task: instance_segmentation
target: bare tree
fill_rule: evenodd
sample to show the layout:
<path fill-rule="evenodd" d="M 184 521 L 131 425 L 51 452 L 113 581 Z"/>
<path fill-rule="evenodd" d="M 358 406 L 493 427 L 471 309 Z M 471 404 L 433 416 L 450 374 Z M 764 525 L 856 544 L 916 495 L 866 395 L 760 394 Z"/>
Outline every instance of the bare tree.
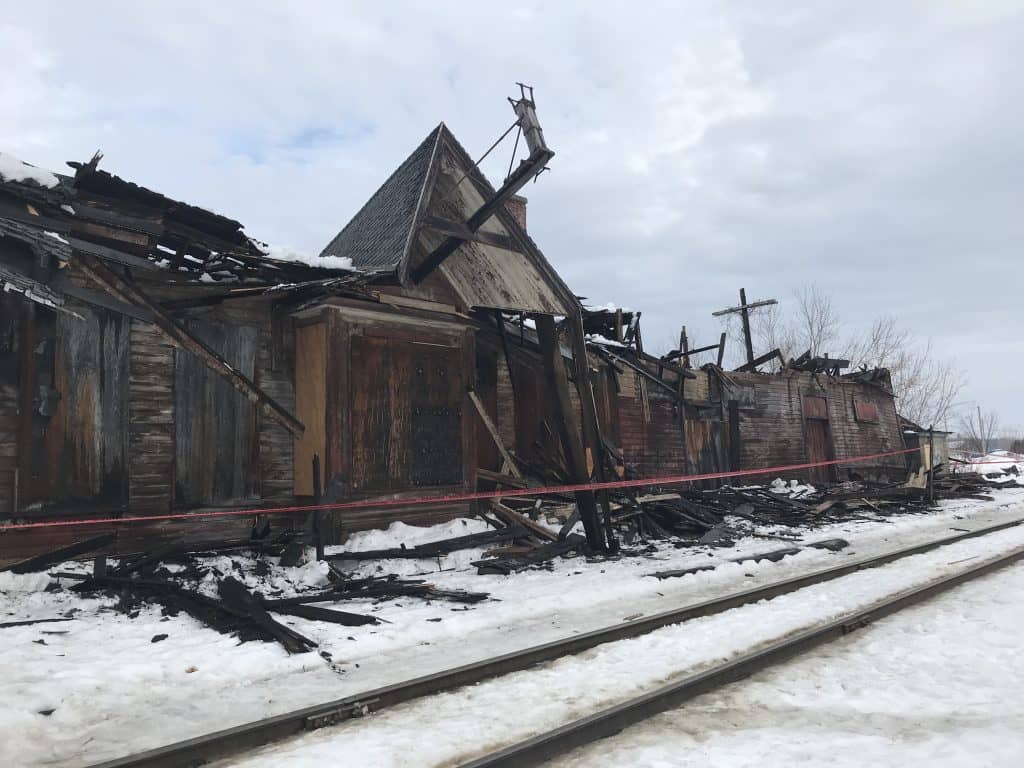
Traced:
<path fill-rule="evenodd" d="M 967 411 L 962 417 L 960 423 L 960 430 L 962 438 L 961 447 L 968 452 L 986 454 L 999 428 L 998 416 L 992 411 L 983 412 L 980 407 L 975 410 Z"/>
<path fill-rule="evenodd" d="M 894 315 L 886 315 L 876 320 L 867 332 L 849 342 L 847 354 L 854 367 L 885 368 L 889 370 L 900 413 L 922 426 L 947 425 L 952 406 L 966 383 L 966 376 L 952 361 L 936 358 L 931 340 L 919 343 L 907 329 L 900 327 Z"/>
<path fill-rule="evenodd" d="M 791 329 L 793 342 L 799 347 L 810 350 L 811 356 L 820 356 L 827 353 L 831 354 L 839 341 L 840 319 L 834 308 L 831 296 L 819 289 L 817 284 L 806 284 L 794 292 L 795 310 L 793 325 Z"/>
<path fill-rule="evenodd" d="M 947 425 L 953 404 L 966 384 L 965 374 L 952 361 L 938 357 L 930 340 L 920 341 L 891 315 L 880 316 L 865 333 L 843 340 L 841 321 L 831 297 L 813 283 L 795 290 L 792 301 L 752 312 L 751 322 L 757 354 L 778 348 L 787 361 L 809 350 L 813 356 L 829 355 L 850 360 L 853 368 L 884 368 L 889 370 L 900 413 L 922 426 Z M 742 350 L 744 346 L 738 315 L 729 315 L 726 326 L 734 350 Z M 772 361 L 762 370 L 779 370 L 779 361 Z M 741 360 L 734 352 L 728 356 L 734 361 Z"/>

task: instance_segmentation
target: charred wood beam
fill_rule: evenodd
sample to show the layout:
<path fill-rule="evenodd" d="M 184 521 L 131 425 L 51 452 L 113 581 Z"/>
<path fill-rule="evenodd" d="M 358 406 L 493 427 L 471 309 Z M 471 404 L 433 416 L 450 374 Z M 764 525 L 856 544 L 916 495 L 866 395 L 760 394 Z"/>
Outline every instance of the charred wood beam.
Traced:
<path fill-rule="evenodd" d="M 580 431 L 575 420 L 575 411 L 569 395 L 568 381 L 553 318 L 547 315 L 536 315 L 535 320 L 549 391 L 552 395 L 557 428 L 563 448 L 572 482 L 585 483 L 590 481 Z M 604 542 L 594 493 L 590 491 L 579 491 L 575 495 L 580 510 L 588 544 L 595 550 L 604 550 Z"/>
<path fill-rule="evenodd" d="M 522 252 L 517 243 L 513 238 L 504 235 L 482 231 L 473 232 L 468 229 L 465 223 L 436 216 L 425 216 L 422 223 L 422 227 L 449 236 L 460 238 L 464 241 L 488 245 L 510 251 Z"/>
<path fill-rule="evenodd" d="M 670 361 L 681 358 L 685 359 L 697 354 L 713 350 L 718 350 L 722 342 L 702 347 L 684 350 L 682 349 L 673 351 L 661 358 L 662 362 Z"/>
<path fill-rule="evenodd" d="M 110 545 L 115 541 L 116 537 L 114 533 L 105 533 L 58 548 L 1 568 L 0 572 L 9 571 L 18 574 L 23 574 L 41 571 L 51 566 Z"/>
<path fill-rule="evenodd" d="M 759 366 L 768 362 L 774 358 L 782 359 L 782 355 L 780 350 L 777 348 L 769 352 L 746 363 L 735 369 L 735 372 L 740 372 L 753 371 Z"/>
<path fill-rule="evenodd" d="M 638 364 L 612 353 L 606 348 L 595 345 L 590 346 L 599 356 L 611 363 L 619 363 L 633 370 L 646 379 L 654 383 L 675 397 L 678 395 L 675 387 L 657 377 Z"/>
<path fill-rule="evenodd" d="M 718 355 L 717 360 L 717 365 L 720 369 L 723 366 L 726 343 L 727 333 L 722 331 L 720 339 Z"/>
<path fill-rule="evenodd" d="M 663 360 L 641 350 L 636 353 L 637 357 L 644 361 L 660 366 L 660 367 L 673 372 L 685 378 L 696 378 L 696 375 L 692 371 L 678 365 Z"/>
<path fill-rule="evenodd" d="M 133 268 L 151 271 L 162 272 L 163 270 L 150 260 L 139 256 L 132 255 L 116 249 L 101 245 L 73 236 L 64 237 L 75 252 L 82 253 L 112 261 Z"/>
<path fill-rule="evenodd" d="M 210 348 L 190 334 L 138 288 L 122 278 L 95 257 L 87 254 L 76 253 L 74 260 L 85 274 L 118 299 L 134 304 L 145 309 L 153 314 L 153 324 L 175 345 L 190 352 L 252 402 L 261 406 L 268 415 L 287 429 L 296 437 L 302 436 L 304 425 L 247 377 L 237 371 Z"/>
<path fill-rule="evenodd" d="M 574 379 L 581 405 L 581 413 L 584 428 L 583 433 L 586 449 L 591 455 L 596 466 L 598 480 L 603 483 L 607 480 L 606 471 L 607 456 L 598 418 L 590 367 L 580 310 L 576 308 L 574 312 L 566 318 L 573 352 L 575 375 Z M 617 551 L 618 545 L 614 532 L 611 527 L 610 505 L 607 491 L 600 491 L 598 497 L 603 511 L 604 533 L 607 549 L 611 551 Z"/>
<path fill-rule="evenodd" d="M 518 192 L 528 181 L 541 171 L 555 154 L 550 149 L 541 148 L 522 163 L 508 178 L 499 190 L 493 195 L 466 221 L 465 226 L 470 233 L 474 233 L 504 206 L 508 199 Z M 412 271 L 411 277 L 414 284 L 420 283 L 443 263 L 466 239 L 461 236 L 449 236 Z"/>
<path fill-rule="evenodd" d="M 153 323 L 154 317 L 152 313 L 135 305 L 115 299 L 107 292 L 94 290 L 76 284 L 62 274 L 55 277 L 51 284 L 54 289 L 66 295 L 86 303 L 106 309 L 148 323 Z"/>

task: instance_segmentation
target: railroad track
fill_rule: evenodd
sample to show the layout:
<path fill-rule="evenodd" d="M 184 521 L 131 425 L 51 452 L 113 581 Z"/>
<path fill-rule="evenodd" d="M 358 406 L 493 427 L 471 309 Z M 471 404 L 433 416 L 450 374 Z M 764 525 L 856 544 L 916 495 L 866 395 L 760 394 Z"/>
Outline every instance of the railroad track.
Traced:
<path fill-rule="evenodd" d="M 707 601 L 618 624 L 369 691 L 203 735 L 147 751 L 96 764 L 91 768 L 189 768 L 240 754 L 304 732 L 336 724 L 409 701 L 516 672 L 605 644 L 636 637 L 696 618 L 710 616 L 906 558 L 977 537 L 986 536 L 1024 524 L 1021 518 L 840 565 Z M 885 599 L 835 620 L 796 634 L 708 670 L 677 681 L 597 713 L 466 763 L 464 768 L 475 768 L 537 765 L 553 757 L 614 733 L 720 686 L 755 673 L 953 587 L 1024 559 L 1024 546 L 1002 556 Z"/>

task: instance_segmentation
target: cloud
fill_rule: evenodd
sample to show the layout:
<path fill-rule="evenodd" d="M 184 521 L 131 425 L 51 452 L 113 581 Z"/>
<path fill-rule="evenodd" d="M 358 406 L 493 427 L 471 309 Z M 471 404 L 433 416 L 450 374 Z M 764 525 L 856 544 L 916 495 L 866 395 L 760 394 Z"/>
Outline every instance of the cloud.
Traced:
<path fill-rule="evenodd" d="M 555 156 L 550 173 L 528 188 L 530 231 L 572 287 L 598 302 L 613 301 L 644 310 L 645 337 L 667 342 L 683 323 L 717 337 L 711 311 L 732 302 L 741 284 L 752 295 L 789 299 L 793 286 L 812 281 L 833 294 L 847 324 L 857 326 L 889 311 L 971 367 L 971 397 L 1003 412 L 1003 422 L 1024 423 L 1014 381 L 1024 370 L 1019 308 L 1019 169 L 1024 166 L 1024 108 L 1014 94 L 1024 75 L 1024 13 L 1011 2 L 867 4 L 713 3 L 580 4 L 356 3 L 298 2 L 263 8 L 228 0 L 214 4 L 107 3 L 101 8 L 42 2 L 10 9 L 0 29 L 6 64 L 0 75 L 0 149 L 55 170 L 102 147 L 105 168 L 238 219 L 257 237 L 314 252 L 321 248 L 430 129 L 444 119 L 473 155 L 479 155 L 513 119 L 504 98 L 519 80 L 536 86 L 539 112 Z M 503 147 L 484 166 L 493 180 L 505 175 L 509 150 Z"/>

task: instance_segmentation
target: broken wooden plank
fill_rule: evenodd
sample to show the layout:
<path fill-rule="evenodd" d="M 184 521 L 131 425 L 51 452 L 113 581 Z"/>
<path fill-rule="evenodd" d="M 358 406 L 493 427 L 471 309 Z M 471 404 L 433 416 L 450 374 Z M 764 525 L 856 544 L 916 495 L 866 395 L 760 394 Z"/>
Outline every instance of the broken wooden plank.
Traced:
<path fill-rule="evenodd" d="M 0 568 L 0 572 L 8 571 L 19 574 L 42 571 L 49 567 L 88 553 L 111 544 L 116 540 L 116 534 L 111 532 L 99 535 L 64 546 Z"/>
<path fill-rule="evenodd" d="M 517 478 L 502 473 L 496 472 L 482 468 L 477 468 L 477 478 L 503 486 L 517 488 L 525 488 L 529 487 L 529 482 L 521 478 Z"/>
<path fill-rule="evenodd" d="M 376 617 L 303 604 L 297 605 L 270 607 L 275 612 L 316 621 L 320 621 L 338 624 L 345 626 L 360 626 L 380 623 Z"/>
<path fill-rule="evenodd" d="M 540 546 L 525 554 L 516 556 L 477 561 L 471 564 L 477 567 L 480 574 L 497 574 L 506 575 L 550 560 L 581 548 L 587 544 L 585 537 L 576 534 L 572 534 L 563 541 L 559 541 Z"/>
<path fill-rule="evenodd" d="M 521 479 L 522 475 L 517 466 L 515 461 L 502 442 L 498 428 L 489 417 L 484 406 L 476 392 L 471 389 L 468 392 L 469 397 L 475 408 L 477 413 L 509 469 L 510 473 L 517 479 Z"/>
<path fill-rule="evenodd" d="M 331 561 L 346 560 L 404 559 L 431 558 L 448 554 L 455 551 L 504 542 L 526 537 L 528 532 L 526 527 L 518 523 L 513 523 L 509 527 L 491 531 L 486 531 L 423 544 L 417 546 L 385 549 L 334 553 L 324 558 Z"/>
<path fill-rule="evenodd" d="M 69 616 L 68 618 L 49 618 L 35 619 L 12 621 L 0 623 L 0 629 L 33 625 L 43 623 L 48 623 L 65 622 L 75 620 Z"/>
<path fill-rule="evenodd" d="M 233 611 L 242 613 L 258 626 L 277 640 L 288 653 L 304 653 L 315 647 L 316 643 L 276 621 L 263 606 L 262 601 L 237 579 L 229 576 L 223 579 L 218 585 L 218 591 L 225 605 Z"/>
<path fill-rule="evenodd" d="M 557 533 L 540 524 L 535 522 L 526 516 L 508 507 L 495 499 L 491 499 L 487 502 L 497 516 L 510 526 L 520 526 L 528 530 L 542 540 L 552 542 L 558 539 Z"/>
<path fill-rule="evenodd" d="M 770 361 L 774 358 L 778 358 L 781 362 L 783 358 L 780 350 L 776 348 L 765 354 L 751 360 L 735 369 L 734 372 L 742 372 L 753 371 L 759 366 Z"/>

